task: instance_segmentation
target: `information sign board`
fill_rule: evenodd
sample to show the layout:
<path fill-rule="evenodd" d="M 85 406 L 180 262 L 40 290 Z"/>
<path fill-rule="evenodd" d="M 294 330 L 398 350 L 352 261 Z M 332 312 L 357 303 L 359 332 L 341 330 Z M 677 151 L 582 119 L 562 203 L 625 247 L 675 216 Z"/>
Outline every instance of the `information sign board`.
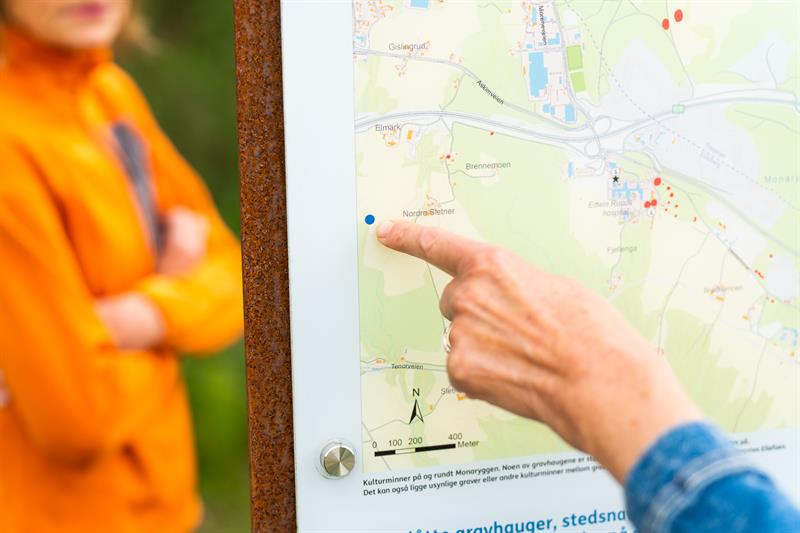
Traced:
<path fill-rule="evenodd" d="M 786 489 L 798 498 L 798 324 L 800 316 L 800 177 L 797 55 L 799 14 L 792 3 L 728 2 L 495 2 L 424 0 L 284 1 L 281 5 L 293 390 L 295 470 L 298 528 L 302 531 L 503 531 L 630 532 L 620 488 L 592 458 L 571 449 L 547 428 L 459 394 L 448 382 L 441 338 L 447 324 L 438 312 L 438 297 L 449 280 L 445 274 L 378 245 L 374 229 L 381 220 L 406 219 L 505 246 L 546 270 L 574 277 L 612 302 L 664 355 L 699 406 Z"/>

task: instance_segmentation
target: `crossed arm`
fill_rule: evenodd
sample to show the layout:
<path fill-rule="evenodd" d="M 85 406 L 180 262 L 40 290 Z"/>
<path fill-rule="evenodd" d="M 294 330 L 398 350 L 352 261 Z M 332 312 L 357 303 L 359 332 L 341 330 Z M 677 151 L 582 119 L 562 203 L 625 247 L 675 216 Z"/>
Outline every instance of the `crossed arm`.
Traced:
<path fill-rule="evenodd" d="M 132 291 L 122 294 L 97 300 L 95 308 L 99 318 L 107 328 L 117 347 L 124 350 L 146 350 L 162 344 L 166 336 L 166 325 L 161 310 L 150 298 L 138 291 Z M 205 216 L 184 208 L 174 208 L 165 215 L 165 246 L 158 262 L 158 273 L 168 276 L 181 276 L 189 272 L 206 257 L 209 224 Z"/>
<path fill-rule="evenodd" d="M 161 349 L 149 349 L 158 345 L 189 352 L 212 351 L 236 339 L 242 324 L 239 246 L 216 212 L 207 191 L 186 164 L 175 156 L 156 158 L 157 168 L 165 167 L 161 191 L 171 206 L 183 206 L 208 224 L 208 232 L 197 230 L 195 250 L 178 247 L 169 262 L 164 254 L 157 272 L 142 279 L 126 293 L 99 302 L 86 284 L 57 207 L 41 175 L 26 156 L 11 143 L 0 143 L 0 156 L 11 179 L 0 181 L 0 245 L 4 275 L 0 281 L 0 365 L 8 394 L 31 442 L 45 453 L 67 461 L 82 462 L 125 442 L 164 405 L 165 398 L 175 393 L 179 366 Z"/>

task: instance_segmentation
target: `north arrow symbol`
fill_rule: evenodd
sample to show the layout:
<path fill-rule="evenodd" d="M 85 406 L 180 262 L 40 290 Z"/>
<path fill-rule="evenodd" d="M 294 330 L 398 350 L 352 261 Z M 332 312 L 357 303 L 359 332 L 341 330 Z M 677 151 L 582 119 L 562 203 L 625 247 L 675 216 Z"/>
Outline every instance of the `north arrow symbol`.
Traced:
<path fill-rule="evenodd" d="M 409 424 L 413 422 L 415 419 L 419 419 L 420 421 L 424 423 L 424 421 L 418 402 L 418 400 L 415 400 L 410 420 L 409 419 Z"/>

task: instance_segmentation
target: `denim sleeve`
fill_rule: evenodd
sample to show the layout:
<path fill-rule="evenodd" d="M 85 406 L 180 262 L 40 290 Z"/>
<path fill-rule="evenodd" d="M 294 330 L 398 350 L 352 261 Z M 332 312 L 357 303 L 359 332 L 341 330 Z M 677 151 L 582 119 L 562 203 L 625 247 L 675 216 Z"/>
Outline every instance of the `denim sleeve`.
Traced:
<path fill-rule="evenodd" d="M 636 464 L 629 475 L 625 488 L 629 517 L 640 533 L 777 533 L 800 532 L 800 513 L 764 473 L 754 466 L 731 444 L 727 437 L 708 423 L 692 423 L 675 428 L 659 439 Z"/>

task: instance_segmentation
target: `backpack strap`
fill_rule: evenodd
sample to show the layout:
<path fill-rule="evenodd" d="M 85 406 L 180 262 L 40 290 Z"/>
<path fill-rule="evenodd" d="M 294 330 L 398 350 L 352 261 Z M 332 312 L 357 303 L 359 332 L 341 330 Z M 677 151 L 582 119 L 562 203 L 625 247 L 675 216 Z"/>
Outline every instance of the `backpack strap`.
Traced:
<path fill-rule="evenodd" d="M 163 226 L 155 202 L 153 181 L 147 161 L 144 144 L 137 132 L 128 123 L 120 122 L 112 125 L 112 131 L 117 147 L 117 153 L 126 172 L 135 195 L 136 201 L 143 217 L 146 231 L 157 256 L 163 248 Z"/>

